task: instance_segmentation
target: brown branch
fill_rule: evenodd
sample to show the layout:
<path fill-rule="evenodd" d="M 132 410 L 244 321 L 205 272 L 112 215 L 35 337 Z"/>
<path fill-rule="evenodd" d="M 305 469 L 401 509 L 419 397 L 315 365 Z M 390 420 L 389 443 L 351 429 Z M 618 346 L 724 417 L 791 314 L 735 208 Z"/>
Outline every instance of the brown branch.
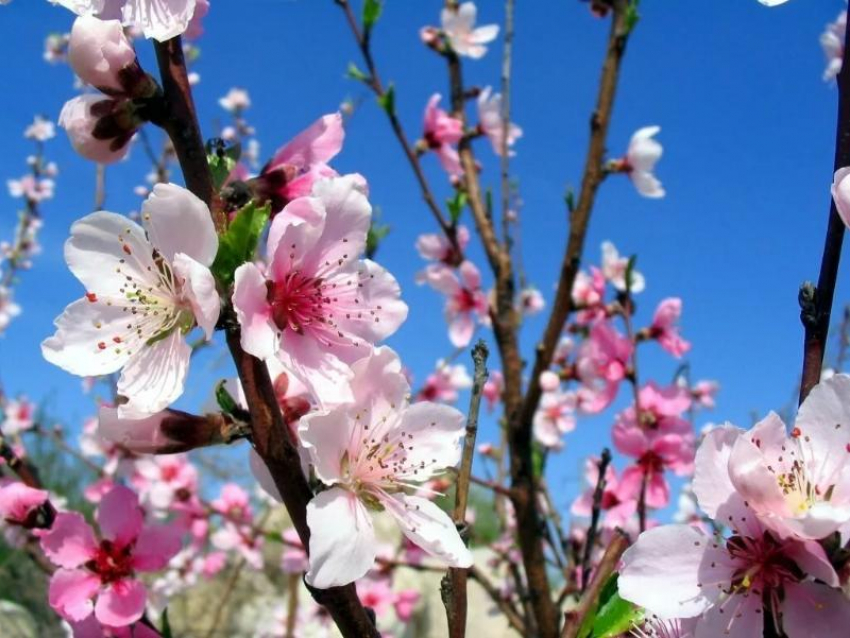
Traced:
<path fill-rule="evenodd" d="M 479 340 L 472 350 L 472 356 L 474 363 L 474 374 L 460 469 L 456 482 L 453 518 L 456 527 L 466 536 L 468 532 L 466 521 L 466 515 L 477 432 L 482 391 L 488 375 L 486 364 L 488 353 L 487 346 L 483 340 Z M 451 567 L 444 578 L 442 587 L 444 594 L 443 600 L 446 610 L 450 638 L 462 638 L 466 635 L 467 613 L 467 581 L 469 569 Z"/>
<path fill-rule="evenodd" d="M 833 199 L 831 198 L 828 222 L 817 287 L 813 290 L 810 284 L 805 283 L 799 294 L 802 308 L 801 317 L 805 328 L 803 366 L 799 400 L 801 404 L 812 388 L 819 382 L 826 348 L 832 307 L 845 229 L 844 223 L 839 216 Z M 850 166 L 850 51 L 845 47 L 843 54 L 842 67 L 837 79 L 839 91 L 836 143 L 833 170 Z M 850 35 L 850 21 L 845 29 L 845 39 Z"/>
<path fill-rule="evenodd" d="M 594 573 L 589 586 L 582 596 L 575 610 L 568 615 L 564 628 L 561 634 L 561 638 L 577 638 L 580 629 L 585 619 L 592 611 L 605 584 L 618 565 L 620 558 L 629 544 L 629 539 L 620 529 L 616 529 L 614 535 Z"/>
<path fill-rule="evenodd" d="M 254 445 L 270 471 L 304 547 L 309 548 L 310 531 L 306 521 L 306 507 L 313 495 L 301 469 L 297 446 L 278 406 L 266 364 L 244 352 L 241 347 L 239 330 L 235 321 L 229 321 L 230 328 L 227 332 L 227 342 L 236 365 L 250 411 Z M 213 205 L 214 194 L 210 172 L 195 111 L 179 36 L 164 43 L 155 43 L 164 92 L 166 118 L 158 124 L 165 129 L 171 139 L 188 187 L 214 210 L 213 217 L 219 229 L 224 227 L 224 214 Z M 354 584 L 325 590 L 309 589 L 316 602 L 326 607 L 345 638 L 379 638 L 379 633 L 357 596 Z"/>
<path fill-rule="evenodd" d="M 611 461 L 611 454 L 609 448 L 604 448 L 598 463 L 598 476 L 596 485 L 594 491 L 592 505 L 591 522 L 588 529 L 585 544 L 582 561 L 581 579 L 582 585 L 582 593 L 588 585 L 588 577 L 590 570 L 592 552 L 595 544 L 601 509 L 602 500 L 606 484 L 605 474 Z"/>
<path fill-rule="evenodd" d="M 390 124 L 413 171 L 425 203 L 443 232 L 452 244 L 455 254 L 460 255 L 462 252 L 457 242 L 455 225 L 449 223 L 438 205 L 423 171 L 417 154 L 410 142 L 402 125 L 396 114 L 395 109 L 386 110 Z M 379 100 L 386 96 L 386 92 L 379 75 L 371 51 L 369 40 L 361 29 L 348 0 L 333 0 L 341 7 L 367 67 L 368 77 L 364 82 L 373 92 Z"/>

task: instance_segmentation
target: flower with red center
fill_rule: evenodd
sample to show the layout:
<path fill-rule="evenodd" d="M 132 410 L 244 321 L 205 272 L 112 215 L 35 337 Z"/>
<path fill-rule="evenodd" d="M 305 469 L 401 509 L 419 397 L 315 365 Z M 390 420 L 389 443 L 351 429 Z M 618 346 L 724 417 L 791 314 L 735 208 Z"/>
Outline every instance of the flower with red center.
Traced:
<path fill-rule="evenodd" d="M 575 418 L 576 398 L 574 394 L 557 390 L 549 392 L 544 392 L 541 398 L 539 406 L 533 418 L 533 433 L 536 441 L 547 448 L 557 450 L 563 447 L 563 435 L 575 429 L 576 422 Z"/>
<path fill-rule="evenodd" d="M 463 125 L 461 121 L 445 112 L 437 106 L 441 98 L 440 94 L 434 94 L 427 103 L 424 118 L 423 138 L 427 149 L 435 152 L 444 170 L 452 177 L 457 177 L 463 174 L 458 152 L 452 145 L 458 143 L 463 136 Z"/>
<path fill-rule="evenodd" d="M 298 378 L 316 397 L 347 399 L 347 381 L 351 377 L 350 365 L 370 351 L 374 344 L 391 335 L 407 317 L 407 307 L 400 299 L 400 288 L 393 276 L 372 261 L 358 259 L 364 249 L 371 216 L 371 208 L 362 190 L 362 181 L 355 175 L 321 180 L 315 185 L 312 196 L 295 199 L 272 221 L 267 242 L 268 267 L 264 271 L 252 263 L 244 264 L 236 271 L 233 302 L 241 328 L 242 348 L 264 361 L 277 356 L 291 376 Z"/>
<path fill-rule="evenodd" d="M 144 526 L 144 514 L 134 493 L 123 486 L 117 486 L 102 499 L 96 515 L 100 531 L 100 540 L 79 513 L 58 513 L 52 528 L 41 537 L 41 547 L 48 559 L 60 568 L 52 576 L 49 589 L 49 603 L 62 617 L 70 621 L 83 621 L 93 613 L 99 622 L 112 627 L 122 627 L 138 621 L 144 612 L 146 597 L 145 585 L 137 578 L 137 572 L 153 572 L 164 568 L 172 557 L 180 551 L 182 530 L 173 526 Z"/>
<path fill-rule="evenodd" d="M 604 512 L 603 525 L 610 528 L 623 527 L 635 512 L 637 508 L 637 500 L 632 490 L 621 482 L 614 467 L 608 464 L 605 475 L 605 483 L 599 509 Z M 577 516 L 590 517 L 592 513 L 595 489 L 598 482 L 599 470 L 599 458 L 588 458 L 585 465 L 585 480 L 588 487 L 573 503 L 571 507 L 571 513 Z"/>
<path fill-rule="evenodd" d="M 445 308 L 445 316 L 449 326 L 448 332 L 451 343 L 458 348 L 466 347 L 472 339 L 475 329 L 476 320 L 483 325 L 489 325 L 489 300 L 481 285 L 481 275 L 476 266 L 470 261 L 463 261 L 456 272 L 449 268 L 443 268 L 427 270 L 425 280 L 431 287 L 447 296 Z"/>
<path fill-rule="evenodd" d="M 690 350 L 691 344 L 680 335 L 678 324 L 682 310 L 682 301 L 678 298 L 668 298 L 661 301 L 655 313 L 652 324 L 648 329 L 649 337 L 657 340 L 660 346 L 675 357 L 680 358 Z"/>

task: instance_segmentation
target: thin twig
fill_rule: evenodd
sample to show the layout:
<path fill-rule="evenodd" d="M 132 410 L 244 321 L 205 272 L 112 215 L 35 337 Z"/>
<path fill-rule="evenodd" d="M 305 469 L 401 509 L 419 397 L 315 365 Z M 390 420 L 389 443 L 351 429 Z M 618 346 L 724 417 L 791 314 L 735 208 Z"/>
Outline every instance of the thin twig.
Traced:
<path fill-rule="evenodd" d="M 514 0 L 505 0 L 505 22 L 501 79 L 502 111 L 501 109 L 502 125 L 501 156 L 500 160 L 501 176 L 501 188 L 502 208 L 501 213 L 503 240 L 509 252 L 512 248 L 509 212 L 511 191 L 510 176 L 509 132 L 511 125 L 511 82 L 512 56 L 514 32 Z"/>
<path fill-rule="evenodd" d="M 844 223 L 839 216 L 834 200 L 830 198 L 829 216 L 817 286 L 813 291 L 814 299 L 804 297 L 803 290 L 812 290 L 806 285 L 801 292 L 802 318 L 805 330 L 803 365 L 799 402 L 802 403 L 812 388 L 819 382 L 826 348 L 833 301 L 845 229 Z M 844 47 L 842 67 L 837 79 L 839 91 L 836 143 L 833 170 L 850 166 L 850 48 Z M 845 29 L 845 39 L 850 35 L 850 20 Z"/>
<path fill-rule="evenodd" d="M 560 638 L 577 638 L 580 629 L 587 615 L 591 613 L 605 584 L 610 576 L 617 568 L 620 558 L 629 544 L 629 539 L 620 529 L 616 529 L 614 535 L 593 575 L 590 584 L 582 596 L 575 610 L 567 615 L 567 619 Z"/>
<path fill-rule="evenodd" d="M 486 365 L 488 350 L 484 340 L 479 340 L 471 351 L 474 364 L 474 373 L 460 468 L 456 483 L 453 521 L 464 536 L 468 535 L 466 516 L 477 432 L 480 407 L 483 388 L 488 376 Z M 446 610 L 450 638 L 463 638 L 466 634 L 467 608 L 467 581 L 469 569 L 450 567 L 442 583 L 443 599 Z"/>
<path fill-rule="evenodd" d="M 582 584 L 581 591 L 584 592 L 588 584 L 588 577 L 590 570 L 592 552 L 595 544 L 601 509 L 602 500 L 606 484 L 606 472 L 611 460 L 611 454 L 609 448 L 604 448 L 598 463 L 598 476 L 593 496 L 591 520 L 586 536 L 582 562 L 581 579 Z"/>

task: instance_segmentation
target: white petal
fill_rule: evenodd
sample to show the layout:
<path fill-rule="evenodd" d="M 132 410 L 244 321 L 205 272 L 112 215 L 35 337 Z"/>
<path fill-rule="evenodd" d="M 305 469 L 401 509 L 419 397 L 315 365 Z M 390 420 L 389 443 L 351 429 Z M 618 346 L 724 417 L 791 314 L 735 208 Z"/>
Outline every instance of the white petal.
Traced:
<path fill-rule="evenodd" d="M 273 498 L 279 502 L 283 502 L 282 497 L 277 487 L 267 466 L 259 454 L 252 448 L 249 452 L 249 467 L 254 477 L 262 489 Z"/>
<path fill-rule="evenodd" d="M 743 435 L 744 431 L 729 424 L 715 429 L 707 434 L 696 452 L 695 461 L 695 473 L 693 483 L 693 491 L 696 496 L 700 507 L 712 518 L 717 518 L 719 508 L 727 504 L 737 493 L 729 475 L 728 465 L 733 445 L 737 439 Z"/>
<path fill-rule="evenodd" d="M 348 584 L 362 577 L 373 566 L 377 552 L 375 533 L 369 513 L 361 502 L 349 491 L 336 487 L 321 493 L 314 497 L 307 506 L 307 522 L 311 532 L 309 544 L 309 558 L 310 568 L 305 577 L 308 584 L 321 589 Z"/>
<path fill-rule="evenodd" d="M 174 184 L 157 184 L 142 206 L 142 219 L 152 245 L 171 263 L 177 253 L 184 253 L 204 266 L 211 266 L 218 248 L 218 237 L 208 207 L 201 200 L 188 190 Z"/>
<path fill-rule="evenodd" d="M 164 409 L 182 395 L 191 355 L 191 349 L 179 329 L 174 329 L 169 336 L 143 348 L 133 356 L 125 366 L 117 385 L 118 393 L 128 399 L 127 403 L 119 406 L 118 413 L 121 418 L 139 419 Z"/>
<path fill-rule="evenodd" d="M 460 440 L 465 432 L 465 416 L 454 407 L 428 402 L 419 402 L 412 405 L 402 413 L 400 423 L 395 427 L 407 435 L 409 440 L 406 445 L 406 465 L 424 467 L 424 472 L 421 468 L 416 478 L 423 480 L 429 478 L 429 471 L 435 473 L 456 466 L 460 460 L 462 451 Z"/>
<path fill-rule="evenodd" d="M 175 275 L 183 280 L 183 292 L 190 302 L 196 321 L 205 334 L 207 340 L 211 339 L 220 313 L 220 300 L 216 287 L 216 282 L 211 272 L 208 268 L 184 253 L 177 253 L 173 260 L 173 267 Z"/>
<path fill-rule="evenodd" d="M 333 353 L 309 336 L 304 336 L 287 329 L 282 336 L 278 356 L 283 364 L 298 378 L 319 401 L 334 404 L 352 400 L 350 385 L 352 374 L 351 368 L 342 361 Z"/>
<path fill-rule="evenodd" d="M 265 277 L 253 262 L 241 265 L 236 271 L 234 290 L 232 301 L 241 329 L 241 344 L 243 349 L 250 354 L 263 360 L 273 357 L 278 349 L 278 331 L 272 322 L 271 309 L 266 300 L 267 292 Z"/>
<path fill-rule="evenodd" d="M 318 478 L 328 485 L 334 484 L 342 479 L 341 463 L 347 451 L 356 422 L 346 406 L 340 406 L 330 411 L 324 412 L 312 412 L 301 418 L 299 422 L 299 438 L 301 442 L 308 450 L 310 457 Z"/>
<path fill-rule="evenodd" d="M 399 494 L 380 500 L 397 521 L 404 535 L 414 543 L 431 555 L 439 558 L 452 567 L 469 568 L 473 563 L 472 555 L 463 542 L 453 522 L 447 514 L 431 501 L 420 497 Z"/>
<path fill-rule="evenodd" d="M 145 36 L 162 42 L 179 35 L 186 31 L 195 9 L 196 0 L 126 0 L 123 11 L 124 20 L 126 24 L 136 25 L 141 27 Z"/>

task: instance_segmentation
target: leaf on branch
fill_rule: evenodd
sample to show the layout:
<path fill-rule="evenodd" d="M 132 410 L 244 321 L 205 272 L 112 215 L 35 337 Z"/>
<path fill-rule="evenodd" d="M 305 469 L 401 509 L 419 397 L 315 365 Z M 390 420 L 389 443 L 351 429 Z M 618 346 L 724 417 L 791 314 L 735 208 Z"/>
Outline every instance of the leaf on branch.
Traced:
<path fill-rule="evenodd" d="M 270 206 L 267 202 L 263 207 L 251 202 L 237 212 L 235 217 L 219 240 L 219 248 L 211 269 L 216 278 L 226 286 L 233 284 L 235 270 L 244 263 L 253 260 L 259 241 L 270 215 Z"/>
<path fill-rule="evenodd" d="M 367 82 L 369 78 L 367 74 L 360 70 L 354 62 L 349 62 L 346 74 L 347 78 L 363 82 Z"/>
<path fill-rule="evenodd" d="M 226 414 L 233 414 L 234 411 L 238 409 L 238 404 L 226 388 L 226 381 L 222 380 L 217 384 L 215 391 L 216 400 L 222 412 Z"/>
<path fill-rule="evenodd" d="M 381 95 L 377 99 L 380 106 L 389 116 L 394 116 L 395 112 L 395 100 L 394 85 L 390 83 L 386 91 Z"/>
<path fill-rule="evenodd" d="M 365 0 L 363 5 L 362 18 L 364 30 L 371 30 L 380 17 L 383 6 L 381 0 Z"/>
<path fill-rule="evenodd" d="M 215 189 L 219 190 L 227 179 L 235 167 L 241 155 L 241 144 L 228 145 L 221 138 L 214 138 L 207 141 L 206 146 L 207 160 L 211 171 Z"/>
<path fill-rule="evenodd" d="M 365 256 L 369 259 L 373 259 L 380 245 L 380 243 L 389 233 L 392 228 L 388 225 L 377 224 L 373 221 L 368 231 L 366 241 Z"/>
<path fill-rule="evenodd" d="M 605 584 L 600 595 L 593 612 L 587 615 L 578 634 L 579 638 L 612 638 L 622 635 L 641 622 L 643 618 L 643 610 L 631 603 L 621 598 L 618 592 L 618 574 L 614 572 Z"/>
<path fill-rule="evenodd" d="M 568 187 L 564 197 L 568 212 L 571 214 L 575 211 L 576 204 L 575 197 L 575 192 L 572 187 Z"/>
<path fill-rule="evenodd" d="M 625 16 L 625 25 L 626 35 L 630 34 L 638 22 L 640 18 L 638 11 L 639 0 L 631 0 L 628 5 Z"/>
<path fill-rule="evenodd" d="M 168 608 L 164 608 L 162 615 L 162 627 L 161 632 L 162 638 L 173 638 L 172 630 L 170 624 L 168 613 Z"/>
<path fill-rule="evenodd" d="M 454 197 L 447 200 L 447 205 L 452 223 L 455 226 L 458 222 L 463 210 L 467 204 L 468 198 L 465 192 L 457 190 Z"/>

